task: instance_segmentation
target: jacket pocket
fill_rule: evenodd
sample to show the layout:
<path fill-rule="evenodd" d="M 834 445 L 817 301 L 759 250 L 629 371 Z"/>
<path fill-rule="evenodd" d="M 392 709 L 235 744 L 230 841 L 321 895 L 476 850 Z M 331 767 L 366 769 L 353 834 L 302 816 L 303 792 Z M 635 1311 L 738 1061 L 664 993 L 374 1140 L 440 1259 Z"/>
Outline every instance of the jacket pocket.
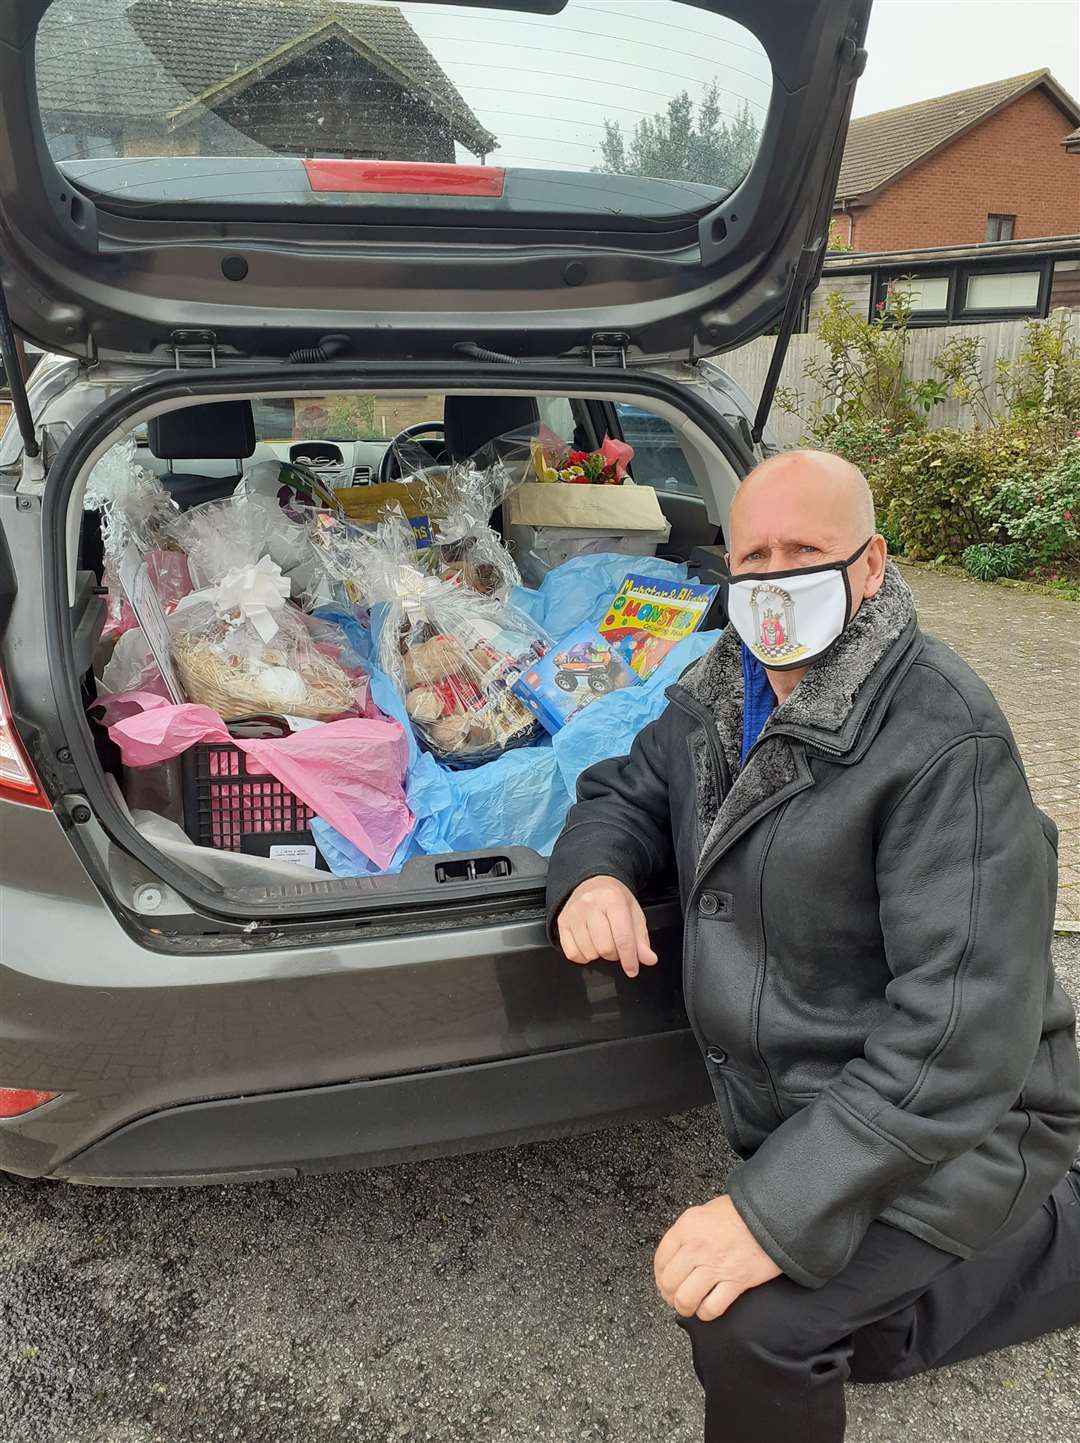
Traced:
<path fill-rule="evenodd" d="M 785 1121 L 794 1116 L 818 1097 L 820 1093 L 816 1091 L 808 1092 L 793 1092 L 777 1090 L 777 1097 Z"/>
<path fill-rule="evenodd" d="M 751 1155 L 783 1120 L 775 1105 L 769 1085 L 751 1080 L 727 1064 L 726 1054 L 711 1046 L 706 1053 L 706 1064 L 727 1137 L 735 1151 L 744 1157 Z"/>

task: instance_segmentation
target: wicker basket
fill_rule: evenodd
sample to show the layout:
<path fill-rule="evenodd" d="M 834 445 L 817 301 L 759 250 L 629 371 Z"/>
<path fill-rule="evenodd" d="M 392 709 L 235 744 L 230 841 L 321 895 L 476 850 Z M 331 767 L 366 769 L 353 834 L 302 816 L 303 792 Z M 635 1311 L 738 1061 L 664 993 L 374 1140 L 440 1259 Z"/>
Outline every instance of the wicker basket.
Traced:
<path fill-rule="evenodd" d="M 246 672 L 194 635 L 182 635 L 173 639 L 173 658 L 179 680 L 189 701 L 208 705 L 227 721 L 262 713 L 284 713 L 308 719 L 327 720 L 350 711 L 354 705 L 354 694 L 346 674 L 336 662 L 312 648 L 305 658 L 301 675 L 307 689 L 302 700 L 286 699 L 266 689 L 257 673 Z"/>

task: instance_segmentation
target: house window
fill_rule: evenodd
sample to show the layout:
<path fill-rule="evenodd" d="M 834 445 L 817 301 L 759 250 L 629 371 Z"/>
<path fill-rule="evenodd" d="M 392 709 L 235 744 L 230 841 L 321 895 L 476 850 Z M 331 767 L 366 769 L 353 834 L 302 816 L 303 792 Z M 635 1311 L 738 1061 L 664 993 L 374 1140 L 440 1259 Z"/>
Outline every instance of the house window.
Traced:
<path fill-rule="evenodd" d="M 913 319 L 937 319 L 948 313 L 950 294 L 950 278 L 948 274 L 938 275 L 922 275 L 899 274 L 883 277 L 880 283 L 880 300 L 889 311 L 889 296 L 891 288 L 896 287 L 906 291 L 910 297 L 910 308 Z"/>
<path fill-rule="evenodd" d="M 910 294 L 910 306 L 912 311 L 917 313 L 932 312 L 943 312 L 948 309 L 949 291 L 949 278 L 946 274 L 938 276 L 916 276 L 896 279 L 895 283 L 901 284 Z"/>
<path fill-rule="evenodd" d="M 967 276 L 963 307 L 965 311 L 1021 311 L 1031 313 L 1038 310 L 1042 272 L 1037 269 L 1032 271 L 972 273 Z"/>
<path fill-rule="evenodd" d="M 872 292 L 872 313 L 889 315 L 889 289 L 901 285 L 911 293 L 911 324 L 916 327 L 960 323 L 975 323 L 1026 316 L 1044 317 L 1048 311 L 1051 264 L 1049 259 L 1036 261 L 1027 258 L 1024 269 L 1005 269 L 999 260 L 992 267 L 971 263 L 959 263 L 942 273 L 877 272 Z"/>
<path fill-rule="evenodd" d="M 987 218 L 985 240 L 989 242 L 1010 241 L 1014 239 L 1016 215 L 989 214 Z"/>

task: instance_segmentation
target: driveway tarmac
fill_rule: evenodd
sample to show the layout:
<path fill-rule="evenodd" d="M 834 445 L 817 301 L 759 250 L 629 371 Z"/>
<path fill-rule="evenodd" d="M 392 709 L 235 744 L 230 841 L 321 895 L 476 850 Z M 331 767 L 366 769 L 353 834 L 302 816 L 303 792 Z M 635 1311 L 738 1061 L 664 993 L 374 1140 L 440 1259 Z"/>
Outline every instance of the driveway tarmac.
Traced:
<path fill-rule="evenodd" d="M 14 1443 L 389 1443 L 403 1439 L 439 1443 L 700 1443 L 701 1407 L 683 1336 L 654 1292 L 649 1265 L 657 1238 L 683 1208 L 716 1192 L 730 1158 L 713 1112 L 701 1111 L 660 1123 L 477 1156 L 349 1175 L 210 1190 L 98 1191 L 56 1185 L 0 1186 L 0 1441 Z M 850 1443 L 1062 1443 L 1080 1437 L 1080 1329 L 891 1387 L 850 1388 Z M 1080 995 L 1080 936 L 1055 943 L 1056 962 L 1074 998 Z"/>

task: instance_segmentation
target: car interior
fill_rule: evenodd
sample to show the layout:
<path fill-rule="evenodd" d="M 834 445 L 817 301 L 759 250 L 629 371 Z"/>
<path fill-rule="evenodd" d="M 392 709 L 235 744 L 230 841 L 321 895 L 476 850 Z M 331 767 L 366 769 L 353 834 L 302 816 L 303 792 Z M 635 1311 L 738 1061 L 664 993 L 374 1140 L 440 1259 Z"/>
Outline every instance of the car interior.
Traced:
<path fill-rule="evenodd" d="M 333 401 L 305 414 L 302 398 L 295 398 L 293 434 L 287 434 L 290 408 L 256 399 L 235 398 L 167 409 L 116 438 L 121 443 L 135 439 L 134 461 L 157 475 L 180 512 L 232 496 L 251 468 L 264 461 L 305 462 L 331 485 L 342 480 L 372 484 L 385 474 L 396 480 L 403 464 L 417 465 L 417 447 L 436 464 L 467 459 L 496 438 L 544 423 L 574 447 L 597 447 L 605 434 L 621 435 L 616 398 L 448 394 L 442 400 L 439 420 L 412 421 L 383 438 L 295 435 L 320 420 L 323 411 L 333 420 Z M 735 487 L 729 465 L 676 432 L 675 415 L 624 403 L 639 442 L 631 466 L 631 479 L 648 475 L 671 532 L 656 548 L 658 556 L 687 564 L 691 579 L 714 581 L 722 551 L 723 493 Z M 277 887 L 297 870 L 262 853 L 234 853 L 202 845 L 182 831 L 192 780 L 180 766 L 126 769 L 104 727 L 94 726 L 94 744 L 114 801 L 160 851 L 228 887 Z M 100 512 L 79 509 L 77 564 L 71 576 L 77 659 L 86 704 L 92 707 L 101 687 L 105 607 L 101 596 L 104 567 Z M 543 879 L 544 859 L 507 840 L 490 876 Z M 401 875 L 365 879 L 368 886 L 406 893 L 431 878 L 430 857 L 409 862 Z M 466 875 L 482 883 L 487 874 L 474 858 L 443 857 L 441 876 L 451 876 L 459 859 Z M 706 623 L 708 629 L 724 624 L 719 600 Z M 356 888 L 355 879 L 318 883 L 323 888 Z M 439 403 L 431 398 L 414 398 L 410 410 Z M 490 524 L 505 535 L 502 514 L 496 509 Z M 401 401 L 387 410 L 400 416 L 411 412 Z"/>
<path fill-rule="evenodd" d="M 403 460 L 414 465 L 421 450 L 437 465 L 466 460 L 498 437 L 552 422 L 564 441 L 578 448 L 598 443 L 604 433 L 635 444 L 634 478 L 655 488 L 672 532 L 659 554 L 686 561 L 696 546 L 715 544 L 717 535 L 673 428 L 664 418 L 639 407 L 600 401 L 562 401 L 542 406 L 536 397 L 448 394 L 442 401 L 442 417 L 409 425 L 383 439 L 328 436 L 298 438 L 281 432 L 282 410 L 267 411 L 259 401 L 240 400 L 206 403 L 161 415 L 135 430 L 138 463 L 157 475 L 181 510 L 232 495 L 248 468 L 262 460 L 290 461 L 308 466 L 334 487 L 400 480 Z"/>

